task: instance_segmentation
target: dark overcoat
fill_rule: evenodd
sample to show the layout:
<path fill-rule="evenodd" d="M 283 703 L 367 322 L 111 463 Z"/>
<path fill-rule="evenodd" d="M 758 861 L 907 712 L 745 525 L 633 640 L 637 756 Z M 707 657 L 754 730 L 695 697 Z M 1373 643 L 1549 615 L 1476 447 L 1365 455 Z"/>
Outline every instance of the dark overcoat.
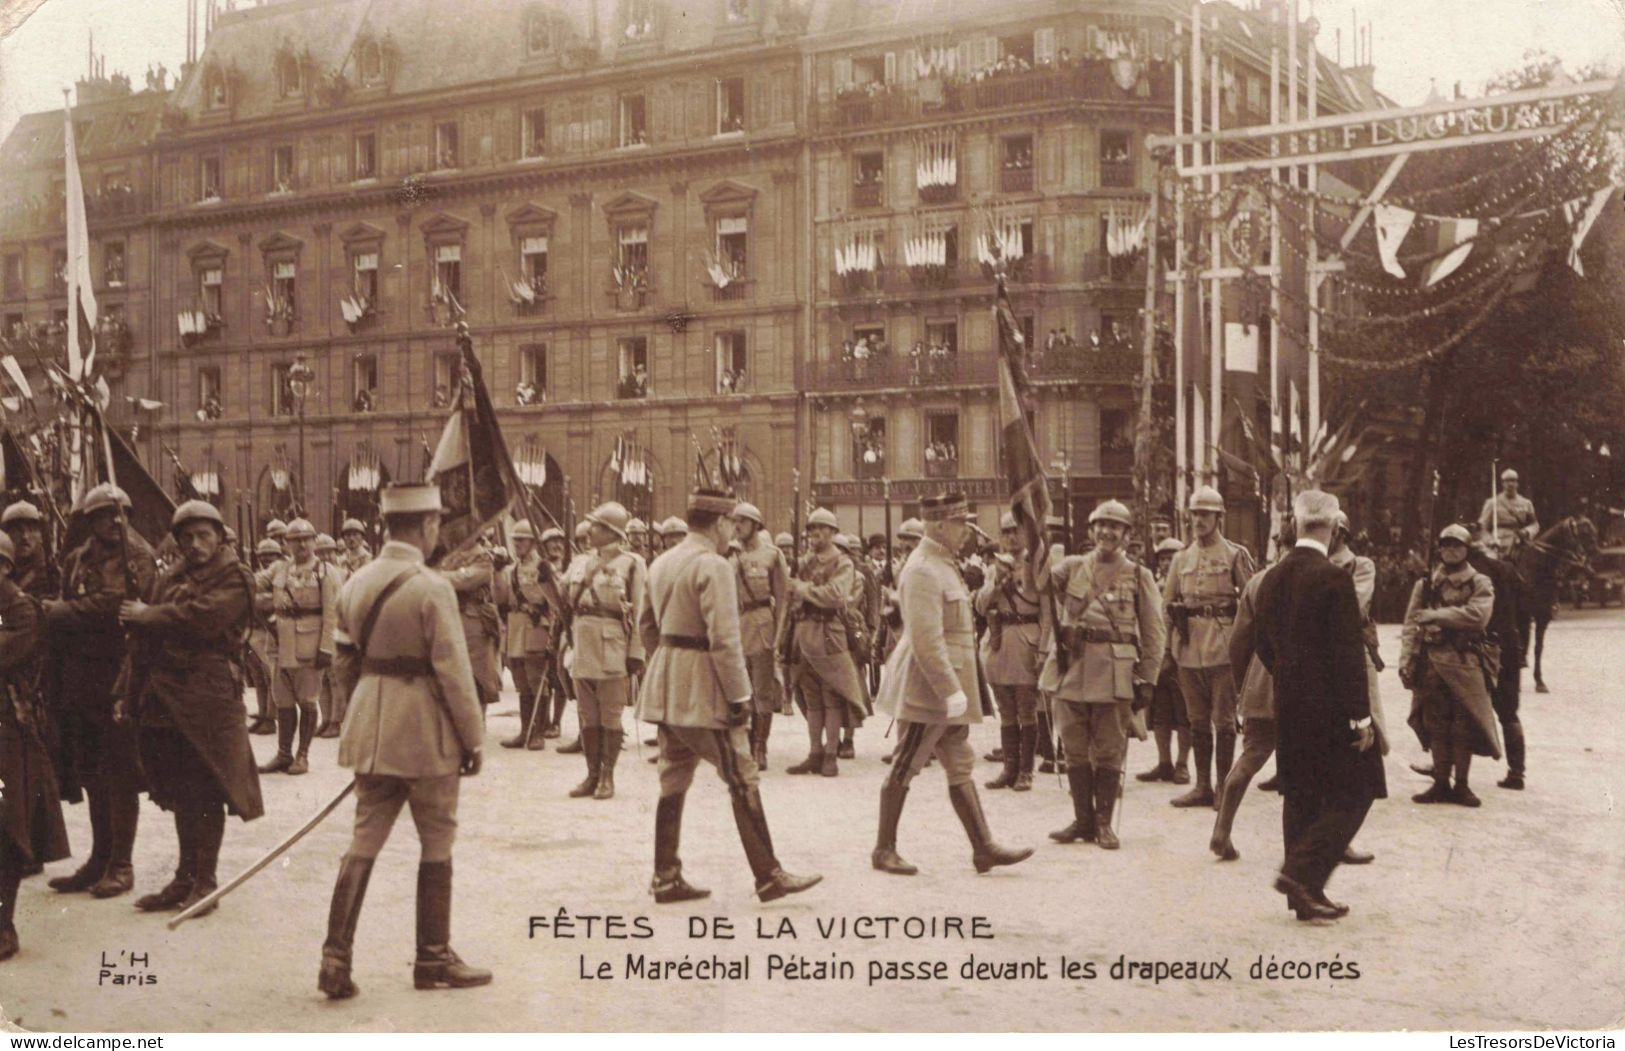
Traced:
<path fill-rule="evenodd" d="M 37 673 L 44 645 L 44 622 L 36 601 L 7 579 L 0 579 L 0 785 L 0 833 L 18 847 L 26 859 L 42 864 L 68 857 L 70 853 L 53 766 L 46 742 L 50 739 L 49 713 L 37 692 Z"/>

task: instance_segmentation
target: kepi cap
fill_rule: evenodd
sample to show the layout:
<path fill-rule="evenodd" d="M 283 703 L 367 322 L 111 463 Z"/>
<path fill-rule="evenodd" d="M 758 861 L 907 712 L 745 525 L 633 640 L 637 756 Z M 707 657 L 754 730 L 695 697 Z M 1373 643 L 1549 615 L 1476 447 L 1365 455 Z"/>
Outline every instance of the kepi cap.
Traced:
<path fill-rule="evenodd" d="M 380 494 L 380 509 L 382 514 L 417 514 L 438 513 L 443 510 L 438 484 L 419 484 L 397 483 L 385 487 Z"/>

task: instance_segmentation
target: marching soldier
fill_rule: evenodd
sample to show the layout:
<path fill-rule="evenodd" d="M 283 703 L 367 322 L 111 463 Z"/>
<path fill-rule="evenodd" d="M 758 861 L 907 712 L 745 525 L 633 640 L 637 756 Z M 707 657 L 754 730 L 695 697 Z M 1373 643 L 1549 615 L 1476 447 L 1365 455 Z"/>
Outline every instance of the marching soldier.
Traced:
<path fill-rule="evenodd" d="M 274 615 L 261 611 L 270 609 L 271 582 L 275 568 L 284 557 L 281 544 L 267 537 L 256 545 L 253 579 L 255 587 L 255 608 L 248 640 L 248 648 L 253 657 L 249 669 L 256 697 L 256 713 L 250 723 L 249 732 L 254 735 L 267 735 L 277 731 L 272 700 L 276 662 L 276 634 Z"/>
<path fill-rule="evenodd" d="M 1442 530 L 1438 545 L 1440 564 L 1413 588 L 1402 633 L 1401 680 L 1414 694 L 1409 723 L 1433 758 L 1433 786 L 1412 798 L 1417 803 L 1453 802 L 1470 808 L 1482 805 L 1469 786 L 1470 763 L 1474 753 L 1501 758 L 1499 735 L 1486 680 L 1495 678 L 1485 664 L 1494 655 L 1486 631 L 1492 619 L 1495 597 L 1491 580 L 1468 563 L 1469 532 L 1461 525 L 1453 524 Z M 1450 779 L 1453 765 L 1457 777 L 1453 788 Z"/>
<path fill-rule="evenodd" d="M 760 510 L 753 504 L 740 501 L 731 514 L 740 551 L 731 558 L 737 583 L 741 644 L 748 673 L 753 704 L 749 739 L 751 756 L 759 770 L 767 770 L 767 748 L 773 717 L 784 703 L 783 691 L 775 674 L 774 643 L 778 633 L 778 617 L 785 607 L 789 590 L 789 568 L 783 555 L 768 539 Z"/>
<path fill-rule="evenodd" d="M 491 553 L 482 536 L 463 549 L 445 556 L 437 568 L 450 581 L 457 596 L 468 651 L 482 712 L 499 699 L 501 690 L 500 650 L 502 625 L 493 596 L 495 568 Z"/>
<path fill-rule="evenodd" d="M 1487 631 L 1499 653 L 1499 665 L 1492 695 L 1493 706 L 1504 738 L 1508 768 L 1506 777 L 1497 783 L 1499 787 L 1520 791 L 1524 789 L 1525 761 L 1525 738 L 1518 714 L 1523 656 L 1519 629 L 1524 603 L 1522 578 L 1511 563 L 1497 558 L 1493 544 L 1481 533 L 1470 548 L 1468 559 L 1474 569 L 1490 578 L 1494 592 L 1494 605 Z"/>
<path fill-rule="evenodd" d="M 174 878 L 161 891 L 141 897 L 135 905 L 145 912 L 184 909 L 204 899 L 217 888 L 217 865 L 228 810 L 246 822 L 263 815 L 263 804 L 248 735 L 240 719 L 241 687 L 235 663 L 251 618 L 254 589 L 250 573 L 224 544 L 224 523 L 217 509 L 201 499 L 184 502 L 173 515 L 171 529 L 184 559 L 158 581 L 151 606 L 137 599 L 122 602 L 119 618 L 144 641 L 130 663 L 128 704 L 140 729 L 142 754 L 153 802 L 174 815 L 179 858 Z"/>
<path fill-rule="evenodd" d="M 881 790 L 877 841 L 870 861 L 876 870 L 897 875 L 914 875 L 918 870 L 897 853 L 897 829 L 911 781 L 933 755 L 942 762 L 951 802 L 973 846 L 973 865 L 978 873 L 1024 861 L 1033 854 L 1031 848 L 1007 849 L 994 842 L 973 781 L 975 757 L 969 743 L 969 727 L 981 720 L 971 597 L 958 570 L 956 554 L 966 539 L 971 514 L 961 493 L 949 493 L 921 501 L 927 534 L 905 567 L 899 584 L 904 630 L 882 679 L 881 708 L 899 720 L 899 748 Z"/>
<path fill-rule="evenodd" d="M 543 691 L 547 659 L 552 647 L 551 632 L 553 613 L 543 582 L 552 575 L 553 568 L 535 548 L 534 530 L 528 521 L 519 521 L 509 533 L 515 559 L 509 568 L 512 605 L 508 614 L 508 665 L 519 695 L 520 731 L 500 744 L 504 747 L 543 750 L 543 736 L 535 728 L 538 721 L 545 725 L 548 700 Z M 538 717 L 534 707 L 540 701 L 544 712 Z"/>
<path fill-rule="evenodd" d="M 1532 541 L 1539 535 L 1539 525 L 1533 503 L 1528 497 L 1519 494 L 1519 475 L 1513 468 L 1507 468 L 1500 474 L 1501 492 L 1485 500 L 1479 518 L 1479 526 L 1485 535 L 1492 537 L 1502 555 L 1507 556 L 1518 543 Z"/>
<path fill-rule="evenodd" d="M 44 519 L 37 507 L 28 501 L 19 501 L 7 507 L 0 517 L 0 526 L 13 542 L 16 561 L 9 578 L 26 594 L 42 601 L 60 594 L 60 573 L 52 561 L 46 548 Z"/>
<path fill-rule="evenodd" d="M 488 985 L 492 973 L 466 965 L 450 947 L 452 864 L 460 776 L 476 776 L 482 767 L 482 719 L 454 590 L 446 578 L 425 568 L 424 560 L 437 544 L 441 506 L 438 487 L 431 485 L 391 485 L 380 495 L 387 539 L 377 557 L 352 577 L 343 591 L 337 620 L 347 644 L 341 660 L 352 709 L 340 739 L 339 764 L 356 772 L 355 832 L 336 879 L 318 982 L 319 989 L 333 1000 L 354 997 L 358 990 L 351 978 L 352 946 L 362 904 L 374 864 L 402 807 L 409 803 L 421 848 L 417 879 L 417 948 L 413 976 L 415 989 Z"/>
<path fill-rule="evenodd" d="M 637 718 L 658 726 L 660 796 L 655 815 L 655 862 L 651 890 L 657 902 L 670 903 L 705 898 L 710 891 L 690 885 L 683 878 L 678 850 L 684 799 L 701 758 L 713 765 L 728 787 L 740 838 L 753 874 L 757 897 L 764 903 L 812 888 L 822 877 L 789 875 L 776 858 L 758 788 L 756 765 L 746 752 L 745 728 L 752 710 L 752 679 L 740 639 L 739 600 L 735 585 L 741 566 L 730 567 L 721 554 L 733 539 L 736 506 L 756 511 L 717 490 L 699 488 L 690 496 L 684 540 L 650 567 L 647 598 L 640 605 L 639 628 L 644 649 L 652 655 L 638 701 Z"/>
<path fill-rule="evenodd" d="M 66 760 L 58 766 L 65 798 L 77 801 L 77 786 L 82 786 L 91 818 L 92 850 L 84 865 L 72 875 L 51 880 L 50 887 L 61 892 L 89 891 L 96 897 L 113 897 L 130 891 L 134 882 L 131 858 L 137 829 L 142 782 L 135 730 L 130 725 L 115 725 L 113 691 L 125 653 L 125 638 L 117 620 L 119 604 L 129 598 L 145 599 L 151 592 L 156 568 L 152 550 L 138 534 L 125 528 L 120 508 L 130 502 L 122 490 L 105 482 L 86 493 L 82 506 L 92 535 L 70 554 L 64 566 L 62 598 L 44 604 L 63 720 L 62 741 Z"/>
<path fill-rule="evenodd" d="M 1137 780 L 1143 782 L 1165 781 L 1180 784 L 1189 784 L 1190 724 L 1184 698 L 1179 689 L 1177 667 L 1170 648 L 1165 654 L 1153 693 L 1149 719 L 1158 750 L 1158 763 L 1154 768 L 1136 775 Z M 1154 546 L 1155 576 L 1159 588 L 1165 587 L 1174 559 L 1185 547 L 1180 541 L 1170 535 L 1166 535 Z M 1177 762 L 1174 761 L 1171 745 L 1176 735 L 1178 745 Z M 1154 532 L 1159 520 L 1152 521 Z M 1160 520 L 1167 527 L 1166 520 Z"/>
<path fill-rule="evenodd" d="M 344 521 L 339 534 L 344 547 L 342 560 L 348 573 L 352 575 L 371 560 L 372 553 L 366 543 L 366 527 L 356 518 L 349 518 Z"/>
<path fill-rule="evenodd" d="M 993 569 L 975 598 L 975 608 L 989 624 L 983 643 L 983 665 L 998 709 L 1004 768 L 999 777 L 985 784 L 990 789 L 1031 790 L 1037 730 L 1040 599 L 1016 516 L 1007 512 L 1001 518 L 1001 552 L 995 559 Z"/>
<path fill-rule="evenodd" d="M 272 693 L 276 709 L 278 748 L 276 757 L 259 767 L 259 773 L 308 774 L 309 746 L 317 728 L 318 702 L 322 679 L 333 658 L 336 609 L 340 587 L 337 572 L 315 557 L 313 547 L 316 534 L 312 524 L 299 517 L 288 524 L 285 539 L 290 556 L 272 569 L 268 592 L 255 596 L 261 614 L 275 613 L 276 659 Z M 297 754 L 293 751 L 296 733 L 298 740 Z"/>
<path fill-rule="evenodd" d="M 1225 509 L 1222 497 L 1212 486 L 1202 486 L 1190 497 L 1189 508 L 1196 539 L 1176 556 L 1163 587 L 1163 597 L 1175 635 L 1173 646 L 1180 688 L 1185 700 L 1195 746 L 1197 783 L 1189 792 L 1171 801 L 1175 807 L 1216 806 L 1215 784 L 1222 785 L 1233 763 L 1236 741 L 1236 683 L 1229 662 L 1228 637 L 1240 591 L 1256 570 L 1247 549 L 1224 538 L 1220 525 Z"/>
<path fill-rule="evenodd" d="M 802 695 L 811 746 L 806 760 L 785 770 L 790 774 L 820 774 L 827 777 L 838 776 L 838 757 L 842 725 L 849 717 L 857 725 L 864 711 L 864 694 L 852 648 L 855 619 L 848 610 L 858 589 L 855 565 L 834 546 L 838 525 L 833 512 L 820 507 L 808 517 L 807 536 L 810 548 L 791 583 L 789 614 L 781 627 L 780 652 L 790 651 L 786 664 L 793 666 L 794 683 Z"/>
<path fill-rule="evenodd" d="M 621 504 L 608 501 L 586 517 L 594 553 L 585 564 L 567 599 L 573 614 L 573 664 L 571 672 L 576 692 L 588 776 L 568 794 L 574 798 L 611 799 L 614 794 L 614 770 L 623 744 L 622 713 L 629 701 L 630 680 L 642 672 L 645 654 L 639 633 L 633 630 L 636 612 L 644 596 L 647 569 L 642 558 L 626 549 L 629 515 Z"/>
<path fill-rule="evenodd" d="M 1068 760 L 1068 779 L 1075 821 L 1050 836 L 1059 843 L 1096 842 L 1104 849 L 1116 850 L 1120 845 L 1111 823 L 1121 789 L 1129 735 L 1144 739 L 1134 715 L 1150 704 L 1167 643 L 1159 593 L 1151 571 L 1127 558 L 1124 549 L 1133 520 L 1126 506 L 1110 499 L 1096 507 L 1088 519 L 1095 548 L 1085 555 L 1070 557 L 1051 567 L 1051 584 L 1060 598 L 1059 623 L 1040 681 L 1054 684 L 1055 720 Z M 1068 664 L 1062 675 L 1059 654 L 1064 650 Z"/>

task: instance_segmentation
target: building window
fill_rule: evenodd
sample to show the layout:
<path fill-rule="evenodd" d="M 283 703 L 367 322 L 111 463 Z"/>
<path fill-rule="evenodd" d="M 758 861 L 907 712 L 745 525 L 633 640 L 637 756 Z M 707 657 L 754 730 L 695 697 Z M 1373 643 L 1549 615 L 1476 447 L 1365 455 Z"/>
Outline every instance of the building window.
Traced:
<path fill-rule="evenodd" d="M 290 328 L 295 317 L 296 289 L 296 265 L 291 259 L 272 262 L 271 271 L 271 299 L 267 306 L 267 324 L 274 330 L 280 325 L 285 333 Z"/>
<path fill-rule="evenodd" d="M 372 85 L 382 82 L 384 73 L 382 47 L 376 40 L 368 40 L 362 44 L 359 52 L 358 65 L 362 85 Z"/>
<path fill-rule="evenodd" d="M 24 316 L 20 313 L 13 312 L 6 315 L 4 321 L 4 325 L 0 332 L 8 339 L 16 339 L 21 336 L 24 328 Z"/>
<path fill-rule="evenodd" d="M 442 351 L 435 354 L 433 360 L 433 390 L 431 398 L 431 408 L 442 409 L 450 407 L 455 396 L 460 374 L 460 361 L 458 353 L 450 351 Z"/>
<path fill-rule="evenodd" d="M 218 319 L 221 315 L 223 270 L 221 266 L 204 267 L 199 274 L 199 297 L 201 308 L 207 318 Z"/>
<path fill-rule="evenodd" d="M 279 97 L 283 99 L 296 98 L 302 94 L 302 80 L 300 64 L 294 56 L 284 55 L 277 60 L 276 71 Z"/>
<path fill-rule="evenodd" d="M 526 44 L 527 54 L 531 56 L 546 54 L 553 49 L 553 36 L 547 11 L 533 10 L 526 15 Z"/>
<path fill-rule="evenodd" d="M 357 354 L 353 360 L 352 367 L 352 410 L 359 413 L 374 412 L 377 407 L 379 377 L 377 357 L 372 354 Z"/>
<path fill-rule="evenodd" d="M 957 412 L 935 412 L 926 414 L 925 445 L 923 452 L 926 478 L 953 478 L 959 476 L 959 439 L 958 428 L 959 418 Z"/>
<path fill-rule="evenodd" d="M 521 269 L 524 280 L 538 298 L 546 295 L 546 282 L 548 267 L 549 240 L 547 236 L 526 236 L 521 241 Z"/>
<path fill-rule="evenodd" d="M 377 155 L 377 135 L 372 132 L 358 133 L 354 138 L 353 153 L 353 177 L 356 181 L 376 178 L 378 174 Z"/>
<path fill-rule="evenodd" d="M 949 136 L 925 141 L 918 145 L 916 155 L 916 186 L 921 201 L 928 203 L 941 203 L 952 200 L 958 195 L 959 173 L 956 141 Z"/>
<path fill-rule="evenodd" d="M 745 90 L 743 77 L 733 77 L 718 80 L 716 84 L 717 134 L 739 133 L 745 131 Z"/>
<path fill-rule="evenodd" d="M 636 42 L 648 39 L 654 35 L 655 27 L 654 6 L 651 0 L 625 0 L 625 14 L 622 35 L 626 42 Z"/>
<path fill-rule="evenodd" d="M 1123 188 L 1134 185 L 1130 133 L 1126 131 L 1101 129 L 1100 134 L 1100 184 L 1104 187 Z"/>
<path fill-rule="evenodd" d="M 291 192 L 295 187 L 294 166 L 294 149 L 292 145 L 281 145 L 272 149 L 270 178 L 273 192 L 282 193 Z"/>
<path fill-rule="evenodd" d="M 362 305 L 369 307 L 377 303 L 378 295 L 378 280 L 379 252 L 375 251 L 357 252 L 353 257 L 352 290 L 355 297 L 362 301 Z"/>
<path fill-rule="evenodd" d="M 23 257 L 19 254 L 14 254 L 5 255 L 3 266 L 3 287 L 4 297 L 9 300 L 24 298 L 23 263 Z"/>
<path fill-rule="evenodd" d="M 436 299 L 456 298 L 461 303 L 462 293 L 460 278 L 461 246 L 457 244 L 437 246 L 434 250 L 434 266 L 432 282 L 433 286 L 432 293 Z"/>
<path fill-rule="evenodd" d="M 1134 444 L 1134 430 L 1131 412 L 1125 408 L 1102 408 L 1098 415 L 1101 470 L 1102 474 L 1126 474 L 1132 471 Z"/>
<path fill-rule="evenodd" d="M 1006 192 L 1030 192 L 1033 188 L 1033 136 L 1029 134 L 1010 135 L 1001 139 L 1001 189 Z"/>
<path fill-rule="evenodd" d="M 196 418 L 200 421 L 211 421 L 220 419 L 223 415 L 221 369 L 214 366 L 206 366 L 198 369 L 198 381 Z"/>
<path fill-rule="evenodd" d="M 295 411 L 295 401 L 289 374 L 291 365 L 286 362 L 273 364 L 271 368 L 271 412 L 273 416 L 292 416 Z"/>
<path fill-rule="evenodd" d="M 66 248 L 53 249 L 52 256 L 52 288 L 53 294 L 65 294 L 67 288 L 68 276 L 67 271 L 68 257 Z"/>
<path fill-rule="evenodd" d="M 617 292 L 643 292 L 648 290 L 649 284 L 649 227 L 643 221 L 620 226 L 617 231 L 617 260 L 614 275 Z"/>
<path fill-rule="evenodd" d="M 211 201 L 220 199 L 222 195 L 221 160 L 219 156 L 205 156 L 200 158 L 199 179 L 199 201 Z"/>
<path fill-rule="evenodd" d="M 725 331 L 717 334 L 715 338 L 717 369 L 717 391 L 721 394 L 733 394 L 745 389 L 747 354 L 745 333 L 741 331 Z"/>
<path fill-rule="evenodd" d="M 857 208 L 879 207 L 883 200 L 884 168 L 884 154 L 878 151 L 855 154 L 853 160 L 853 189 L 852 206 Z"/>
<path fill-rule="evenodd" d="M 518 357 L 519 375 L 515 393 L 516 403 L 522 406 L 535 405 L 545 400 L 548 389 L 547 344 L 520 345 Z"/>
<path fill-rule="evenodd" d="M 886 341 L 884 326 L 879 324 L 854 326 L 850 337 L 843 341 L 841 349 L 841 359 L 843 370 L 849 379 L 862 382 L 869 381 L 872 374 L 886 375 L 890 365 L 890 348 Z"/>
<path fill-rule="evenodd" d="M 624 337 L 618 340 L 618 354 L 619 378 L 617 392 L 620 399 L 647 398 L 649 382 L 649 366 L 646 337 Z"/>
<path fill-rule="evenodd" d="M 217 68 L 211 68 L 205 78 L 204 92 L 208 108 L 212 110 L 225 109 L 228 103 L 226 79 L 223 72 Z"/>
<path fill-rule="evenodd" d="M 541 157 L 545 154 L 547 129 L 545 109 L 538 107 L 523 112 L 521 122 L 521 155 L 526 158 Z"/>
<path fill-rule="evenodd" d="M 740 24 L 748 21 L 750 17 L 750 0 L 724 0 L 724 14 L 726 22 L 730 24 Z"/>
<path fill-rule="evenodd" d="M 454 169 L 459 167 L 460 160 L 458 124 L 454 121 L 438 122 L 435 127 L 435 146 L 436 168 L 442 170 Z"/>
<path fill-rule="evenodd" d="M 646 102 L 644 94 L 622 95 L 619 106 L 620 126 L 619 146 L 624 147 L 641 146 L 648 144 Z"/>
<path fill-rule="evenodd" d="M 859 479 L 881 478 L 887 474 L 886 421 L 883 416 L 865 416 L 860 419 L 855 419 L 852 425 L 853 475 Z"/>
<path fill-rule="evenodd" d="M 104 280 L 107 285 L 115 288 L 124 286 L 125 280 L 125 244 L 121 241 L 107 242 L 103 247 Z"/>
<path fill-rule="evenodd" d="M 744 216 L 725 216 L 717 219 L 715 225 L 714 257 L 707 263 L 714 286 L 720 291 L 726 291 L 748 278 L 748 219 Z"/>

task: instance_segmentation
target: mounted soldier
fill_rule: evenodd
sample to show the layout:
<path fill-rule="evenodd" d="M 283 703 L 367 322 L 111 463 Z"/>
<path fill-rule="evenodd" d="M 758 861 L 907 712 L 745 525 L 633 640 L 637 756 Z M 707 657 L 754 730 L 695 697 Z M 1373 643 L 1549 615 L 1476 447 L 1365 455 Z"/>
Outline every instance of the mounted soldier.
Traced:
<path fill-rule="evenodd" d="M 1478 521 L 1483 534 L 1492 538 L 1502 557 L 1509 556 L 1516 546 L 1536 539 L 1540 531 L 1536 512 L 1532 501 L 1519 493 L 1519 476 L 1516 470 L 1507 467 L 1500 475 L 1501 491 L 1484 502 Z"/>

